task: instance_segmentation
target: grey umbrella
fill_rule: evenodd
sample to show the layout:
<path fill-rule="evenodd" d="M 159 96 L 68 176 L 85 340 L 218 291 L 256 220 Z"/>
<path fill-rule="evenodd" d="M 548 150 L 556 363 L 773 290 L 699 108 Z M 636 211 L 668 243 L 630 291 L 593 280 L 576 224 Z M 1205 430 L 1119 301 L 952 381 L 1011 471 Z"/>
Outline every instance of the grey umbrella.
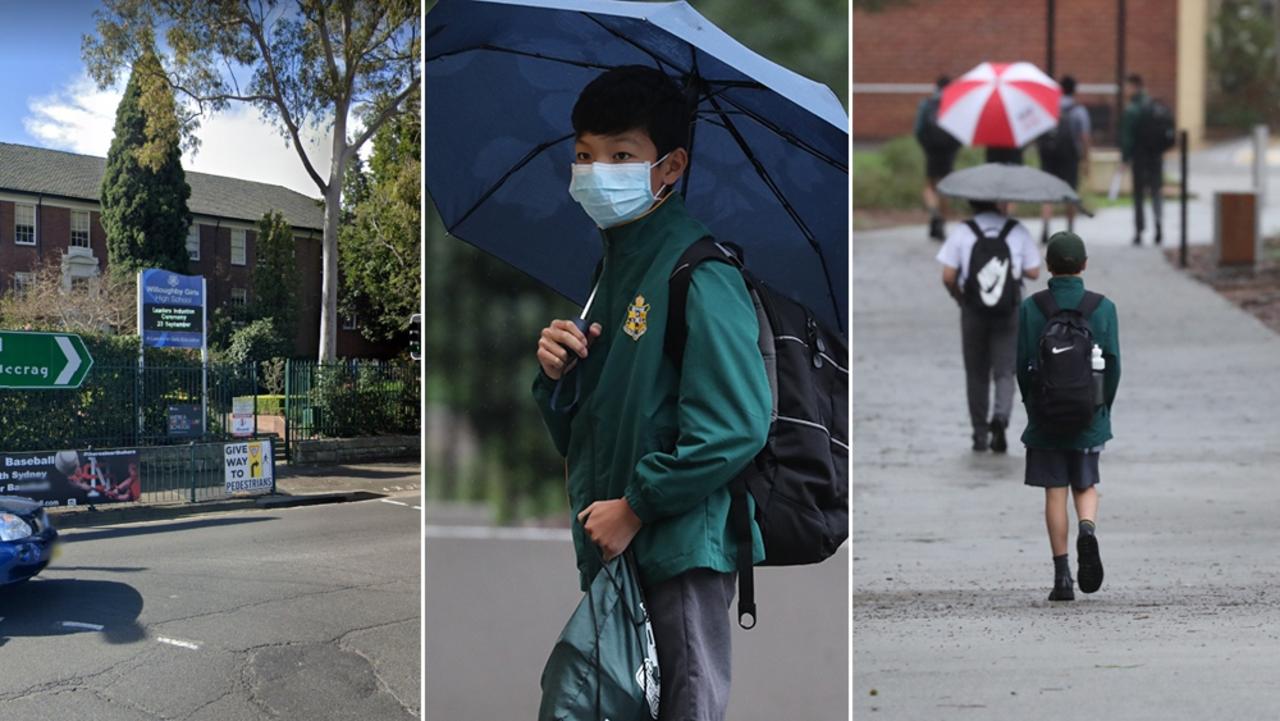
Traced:
<path fill-rule="evenodd" d="M 939 182 L 937 189 L 941 194 L 964 199 L 1000 202 L 1069 203 L 1080 206 L 1080 197 L 1066 182 L 1055 176 L 1035 168 L 1019 165 L 990 163 L 953 172 Z"/>

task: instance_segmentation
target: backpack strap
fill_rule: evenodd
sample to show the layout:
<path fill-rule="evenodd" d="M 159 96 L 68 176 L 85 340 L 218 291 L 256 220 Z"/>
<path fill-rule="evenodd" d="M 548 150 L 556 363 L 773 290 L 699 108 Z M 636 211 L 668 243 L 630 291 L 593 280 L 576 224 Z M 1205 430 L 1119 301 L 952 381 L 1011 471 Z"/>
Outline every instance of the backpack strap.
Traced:
<path fill-rule="evenodd" d="M 985 237 L 985 234 L 975 220 L 971 219 L 966 221 L 966 224 L 974 234 L 975 239 L 981 239 Z"/>
<path fill-rule="evenodd" d="M 1045 318 L 1047 320 L 1059 312 L 1060 308 L 1050 290 L 1046 288 L 1033 294 L 1031 297 Z"/>
<path fill-rule="evenodd" d="M 1047 320 L 1061 310 L 1052 293 L 1049 289 L 1044 289 L 1030 296 Z M 1100 305 L 1105 296 L 1091 291 L 1085 291 L 1084 295 L 1075 310 L 1087 321 Z"/>
<path fill-rule="evenodd" d="M 1007 241 L 1007 238 L 1014 228 L 1018 225 L 1017 219 L 1009 218 L 999 232 L 998 239 L 1002 241 Z"/>
<path fill-rule="evenodd" d="M 664 351 L 677 367 L 681 368 L 687 337 L 686 307 L 693 272 L 699 264 L 708 260 L 728 263 L 743 271 L 742 250 L 732 244 L 718 243 L 710 236 L 704 236 L 689 246 L 677 261 L 669 279 L 669 292 L 667 326 L 664 341 Z M 730 530 L 737 544 L 736 567 L 738 578 L 738 605 L 739 625 L 746 630 L 756 625 L 756 607 L 754 598 L 753 549 L 748 493 L 745 477 L 740 474 L 729 482 L 731 502 L 729 517 Z"/>
<path fill-rule="evenodd" d="M 1086 291 L 1082 299 L 1076 309 L 1087 322 L 1100 305 L 1105 296 L 1094 292 Z"/>
<path fill-rule="evenodd" d="M 681 367 L 687 338 L 686 306 L 693 272 L 701 262 L 712 260 L 729 263 L 742 270 L 741 250 L 729 244 L 717 243 L 712 236 L 704 236 L 689 246 L 677 261 L 668 281 L 669 291 L 667 323 L 663 350 L 677 367 Z"/>

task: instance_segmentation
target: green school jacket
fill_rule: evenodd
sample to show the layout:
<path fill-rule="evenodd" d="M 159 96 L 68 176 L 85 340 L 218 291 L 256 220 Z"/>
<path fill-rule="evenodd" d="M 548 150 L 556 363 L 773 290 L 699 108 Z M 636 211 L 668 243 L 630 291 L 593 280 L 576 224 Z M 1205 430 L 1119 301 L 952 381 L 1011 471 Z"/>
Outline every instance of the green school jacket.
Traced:
<path fill-rule="evenodd" d="M 1029 402 L 1029 392 L 1031 381 L 1030 366 L 1034 358 L 1039 337 L 1047 321 L 1033 299 L 1029 295 L 1019 307 L 1017 351 L 1017 379 L 1029 421 L 1021 439 L 1027 447 L 1042 449 L 1087 449 L 1099 446 L 1112 438 L 1110 415 L 1121 375 L 1120 353 L 1116 307 L 1109 298 L 1105 298 L 1088 320 L 1096 343 L 1102 349 L 1105 362 L 1104 383 L 1104 405 L 1098 408 L 1089 427 L 1074 437 L 1055 437 L 1045 434 L 1032 417 Z M 1060 276 L 1049 279 L 1048 286 L 1060 308 L 1068 309 L 1077 308 L 1085 292 L 1083 279 L 1078 276 Z"/>
<path fill-rule="evenodd" d="M 573 397 L 573 383 L 579 384 L 580 403 L 569 413 L 549 408 L 554 383 L 539 370 L 532 392 L 557 449 L 567 460 L 567 486 L 580 579 L 584 592 L 600 568 L 601 552 L 586 537 L 576 515 L 593 501 L 626 498 L 643 525 L 631 545 L 643 583 L 650 586 L 697 567 L 729 573 L 735 569 L 736 544 L 729 523 L 730 494 L 726 484 L 764 447 L 770 423 L 771 396 L 758 346 L 758 322 L 744 281 L 736 268 L 721 262 L 702 263 L 693 273 L 686 308 L 688 335 L 682 372 L 663 354 L 669 279 L 677 259 L 690 244 L 709 233 L 705 227 L 688 215 L 680 196 L 671 195 L 646 217 L 603 231 L 606 258 L 588 321 L 601 323 L 603 333 L 589 348 L 588 356 L 566 375 L 558 402 L 563 406 Z M 763 559 L 763 546 L 753 520 L 753 554 L 757 562 Z"/>

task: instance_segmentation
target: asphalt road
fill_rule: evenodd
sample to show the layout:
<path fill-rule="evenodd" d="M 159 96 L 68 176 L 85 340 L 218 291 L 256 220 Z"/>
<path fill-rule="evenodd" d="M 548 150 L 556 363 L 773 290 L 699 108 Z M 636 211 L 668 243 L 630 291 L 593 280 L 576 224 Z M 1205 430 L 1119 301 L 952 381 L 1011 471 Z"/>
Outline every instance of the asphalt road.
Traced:
<path fill-rule="evenodd" d="M 560 631 L 581 598 L 571 542 L 566 531 L 432 525 L 432 508 L 427 508 L 425 600 L 426 628 L 426 692 L 423 716 L 430 721 L 479 721 L 534 718 L 540 698 L 539 681 L 542 668 Z M 728 718 L 738 721 L 835 721 L 848 716 L 847 546 L 820 566 L 756 569 L 758 624 L 752 631 L 735 630 L 733 637 L 733 683 Z"/>
<path fill-rule="evenodd" d="M 414 719 L 420 714 L 419 497 L 415 494 L 357 503 L 215 514 L 158 522 L 67 531 L 59 559 L 36 579 L 0 593 L 0 721 L 42 719 L 241 721 L 265 719 Z"/>
<path fill-rule="evenodd" d="M 1085 234 L 1090 256 L 1084 282 L 1117 302 L 1124 374 L 1113 411 L 1114 438 L 1102 454 L 1098 534 L 1107 577 L 1100 591 L 1065 604 L 1047 602 L 1053 571 L 1043 521 L 1043 491 L 1023 486 L 1024 450 L 1015 440 L 1026 424 L 1020 404 L 1015 404 L 1009 455 L 970 452 L 957 309 L 942 290 L 934 246 L 916 228 L 855 235 L 853 266 L 854 408 L 853 586 L 855 719 L 910 720 L 936 718 L 993 721 L 1104 719 L 1275 719 L 1280 700 L 1274 677 L 1280 646 L 1280 566 L 1277 562 L 1280 447 L 1277 429 L 1279 337 L 1208 288 L 1182 275 L 1154 249 L 1128 247 L 1121 228 L 1110 241 Z M 1074 522 L 1070 558 L 1076 563 Z"/>

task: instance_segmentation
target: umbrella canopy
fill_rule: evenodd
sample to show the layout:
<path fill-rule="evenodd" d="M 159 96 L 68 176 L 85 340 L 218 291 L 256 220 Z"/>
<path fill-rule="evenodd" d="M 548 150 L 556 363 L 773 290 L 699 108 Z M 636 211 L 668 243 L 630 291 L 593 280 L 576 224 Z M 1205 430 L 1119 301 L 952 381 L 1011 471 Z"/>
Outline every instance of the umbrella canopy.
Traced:
<path fill-rule="evenodd" d="M 1019 148 L 1057 125 L 1061 92 L 1058 84 L 1029 62 L 995 63 L 984 62 L 945 87 L 942 94 L 937 123 L 966 145 L 1002 148 Z"/>
<path fill-rule="evenodd" d="M 691 212 L 720 239 L 743 247 L 748 268 L 770 286 L 808 306 L 825 326 L 843 332 L 847 302 L 847 115 L 832 91 L 754 54 L 682 2 L 612 2 L 601 0 L 441 0 L 426 16 L 426 183 L 448 231 L 517 267 L 581 305 L 587 297 L 592 270 L 603 251 L 600 232 L 567 193 L 575 143 L 570 118 L 573 105 L 584 86 L 609 68 L 637 63 L 661 69 L 682 85 L 694 109 L 689 170 L 677 186 Z"/>
<path fill-rule="evenodd" d="M 1079 204 L 1079 196 L 1066 182 L 1048 173 L 1027 166 L 989 163 L 950 173 L 938 183 L 937 190 L 942 194 L 963 199 L 1002 202 L 1054 203 L 1058 202 Z"/>

